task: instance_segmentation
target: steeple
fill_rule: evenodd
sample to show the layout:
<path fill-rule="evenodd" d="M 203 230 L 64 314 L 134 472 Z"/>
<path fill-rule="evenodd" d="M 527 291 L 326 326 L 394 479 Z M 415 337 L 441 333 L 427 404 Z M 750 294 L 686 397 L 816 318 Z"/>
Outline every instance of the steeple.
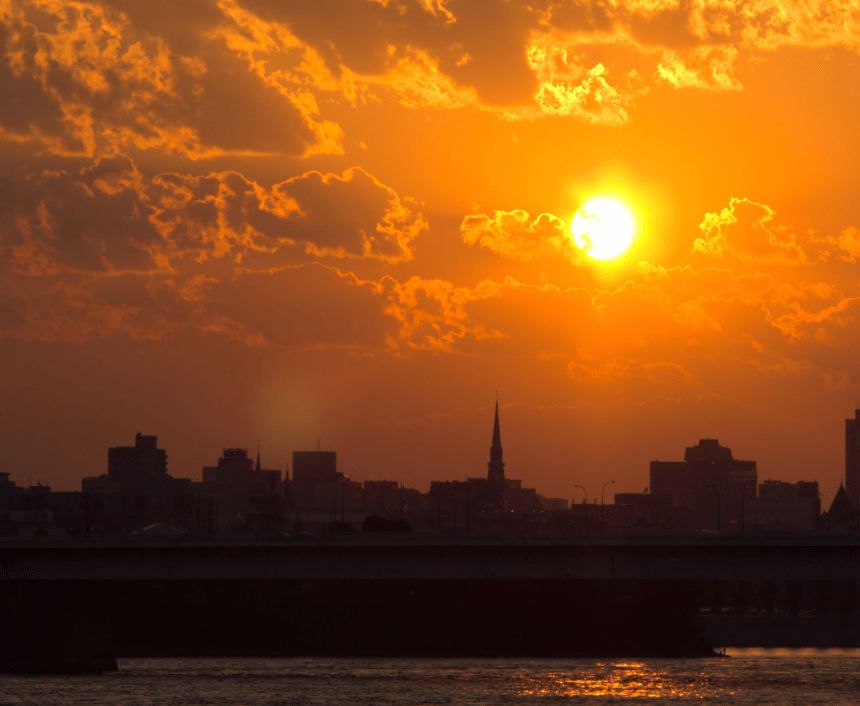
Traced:
<path fill-rule="evenodd" d="M 492 444 L 490 451 L 490 460 L 488 464 L 488 481 L 493 482 L 502 482 L 505 480 L 503 456 L 503 451 L 500 439 L 500 431 L 498 401 L 496 401 L 495 408 L 495 414 Z"/>

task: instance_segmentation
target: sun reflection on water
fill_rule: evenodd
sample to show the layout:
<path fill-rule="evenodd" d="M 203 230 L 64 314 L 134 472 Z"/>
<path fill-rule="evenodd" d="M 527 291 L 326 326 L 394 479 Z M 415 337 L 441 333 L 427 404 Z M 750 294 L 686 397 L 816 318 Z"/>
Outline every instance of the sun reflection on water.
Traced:
<path fill-rule="evenodd" d="M 716 690 L 703 673 L 697 675 L 686 672 L 685 677 L 680 679 L 672 674 L 673 670 L 637 662 L 618 662 L 614 663 L 597 663 L 589 668 L 574 671 L 566 670 L 552 671 L 537 675 L 523 675 L 519 695 L 526 696 L 561 698 L 579 696 L 633 699 L 653 699 L 704 698 L 714 695 Z"/>

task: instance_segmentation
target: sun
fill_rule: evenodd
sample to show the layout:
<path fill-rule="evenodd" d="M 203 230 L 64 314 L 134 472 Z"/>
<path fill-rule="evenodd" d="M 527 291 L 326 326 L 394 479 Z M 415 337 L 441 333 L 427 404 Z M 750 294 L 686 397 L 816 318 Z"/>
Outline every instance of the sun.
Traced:
<path fill-rule="evenodd" d="M 580 208 L 574 217 L 570 227 L 576 245 L 591 257 L 600 260 L 609 260 L 619 257 L 630 245 L 633 237 L 634 225 L 632 217 L 625 207 L 617 201 L 607 198 L 597 198 L 590 201 Z"/>

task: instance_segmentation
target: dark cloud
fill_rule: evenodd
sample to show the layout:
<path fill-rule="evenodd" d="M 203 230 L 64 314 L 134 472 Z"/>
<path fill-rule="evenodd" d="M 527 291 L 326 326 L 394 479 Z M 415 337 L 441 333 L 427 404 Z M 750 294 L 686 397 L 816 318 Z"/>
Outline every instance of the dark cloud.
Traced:
<path fill-rule="evenodd" d="M 225 45 L 224 38 L 210 32 L 217 18 L 211 7 L 200 15 L 204 18 L 183 27 L 182 32 L 197 39 L 194 43 L 176 41 L 176 23 L 188 10 L 164 11 L 158 23 L 150 11 L 140 14 L 141 25 L 133 24 L 139 13 L 132 12 L 131 19 L 114 8 L 95 4 L 68 7 L 59 2 L 44 6 L 56 22 L 40 22 L 41 31 L 25 19 L 25 12 L 0 14 L 0 83 L 13 99 L 0 107 L 0 126 L 16 138 L 38 140 L 54 151 L 90 154 L 130 146 L 198 157 L 225 152 L 261 152 L 301 156 L 309 151 L 338 151 L 338 132 L 332 125 L 324 135 L 314 123 L 313 110 L 303 101 L 278 86 L 267 84 L 246 60 Z"/>
<path fill-rule="evenodd" d="M 149 219 L 155 212 L 141 193 L 142 177 L 127 157 L 101 158 L 78 173 L 47 172 L 20 182 L 6 180 L 3 185 L 9 210 L 3 219 L 0 240 L 7 263 L 12 270 L 32 274 L 55 274 L 61 269 L 82 272 L 149 271 L 160 269 L 155 253 L 163 249 L 162 238 Z"/>
<path fill-rule="evenodd" d="M 375 283 L 362 281 L 349 274 L 316 263 L 269 272 L 255 272 L 243 271 L 229 281 L 214 283 L 208 288 L 204 306 L 210 312 L 210 318 L 224 317 L 258 334 L 268 342 L 281 346 L 311 348 L 332 346 L 363 349 L 379 349 L 385 347 L 386 331 L 392 324 L 383 314 L 385 301 Z"/>
<path fill-rule="evenodd" d="M 538 16 L 525 5 L 498 0 L 489 0 L 480 3 L 452 2 L 445 5 L 453 15 L 454 22 L 442 11 L 430 12 L 419 1 L 382 3 L 372 2 L 343 3 L 336 0 L 301 0 L 287 5 L 269 0 L 241 0 L 241 4 L 261 17 L 286 24 L 297 37 L 314 48 L 334 75 L 339 75 L 342 66 L 358 74 L 369 76 L 384 74 L 410 51 L 419 50 L 427 53 L 449 77 L 461 86 L 473 86 L 483 101 L 493 105 L 510 105 L 529 101 L 536 87 L 536 79 L 527 62 L 525 52 L 530 30 L 536 27 Z"/>

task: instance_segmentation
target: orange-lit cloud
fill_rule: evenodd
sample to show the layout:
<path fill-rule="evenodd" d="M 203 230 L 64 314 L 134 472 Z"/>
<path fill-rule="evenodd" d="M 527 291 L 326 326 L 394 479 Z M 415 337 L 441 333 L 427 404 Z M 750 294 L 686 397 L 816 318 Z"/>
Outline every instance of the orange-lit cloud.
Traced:
<path fill-rule="evenodd" d="M 849 262 L 855 262 L 860 255 L 860 231 L 854 227 L 849 227 L 842 231 L 839 236 L 830 240 L 831 244 L 842 251 L 841 257 Z"/>
<path fill-rule="evenodd" d="M 163 37 L 136 28 L 124 13 L 95 2 L 66 3 L 59 0 L 46 0 L 25 6 L 9 2 L 0 7 L 0 47 L 4 60 L 0 65 L 0 74 L 11 95 L 10 110 L 0 114 L 0 127 L 10 139 L 33 141 L 56 153 L 92 155 L 98 151 L 128 148 L 164 150 L 200 159 L 227 152 L 241 153 L 270 152 L 297 154 L 339 150 L 337 126 L 316 121 L 314 107 L 302 96 L 284 95 L 248 71 L 244 62 L 219 37 L 201 37 L 196 54 L 177 54 Z"/>
<path fill-rule="evenodd" d="M 712 90 L 739 90 L 743 88 L 739 81 L 733 76 L 733 66 L 737 53 L 735 47 L 699 47 L 694 50 L 690 58 L 686 61 L 673 51 L 667 51 L 662 62 L 658 64 L 656 72 L 657 78 L 677 88 L 694 88 Z"/>
<path fill-rule="evenodd" d="M 472 288 L 456 287 L 444 280 L 429 280 L 413 277 L 405 282 L 387 281 L 386 286 L 391 288 L 385 313 L 395 319 L 399 325 L 397 332 L 389 338 L 389 345 L 396 350 L 409 349 L 428 350 L 440 352 L 456 350 L 459 342 L 468 337 L 480 340 L 500 337 L 501 333 L 470 321 L 466 307 L 473 301 L 499 296 L 500 288 L 496 283 L 485 281 Z"/>
<path fill-rule="evenodd" d="M 411 243 L 427 225 L 413 201 L 404 199 L 360 168 L 350 168 L 341 175 L 309 172 L 276 184 L 266 189 L 236 173 L 211 174 L 205 177 L 191 177 L 173 174 L 160 175 L 153 180 L 153 199 L 157 211 L 152 220 L 178 254 L 191 255 L 197 258 L 219 257 L 229 253 L 240 260 L 246 251 L 272 251 L 297 245 L 310 255 L 318 257 L 368 257 L 394 262 L 412 257 Z"/>
<path fill-rule="evenodd" d="M 729 206 L 716 213 L 708 213 L 699 226 L 705 237 L 695 239 L 692 251 L 712 256 L 730 255 L 746 262 L 757 262 L 766 261 L 783 264 L 805 264 L 808 258 L 791 233 L 772 224 L 775 211 L 766 205 L 756 203 L 744 198 L 731 198 Z"/>
<path fill-rule="evenodd" d="M 484 214 L 467 215 L 461 223 L 460 230 L 466 244 L 478 244 L 504 257 L 525 261 L 555 253 L 560 253 L 573 258 L 578 251 L 573 244 L 568 232 L 568 225 L 552 214 L 544 213 L 533 219 L 524 210 L 509 211 L 495 211 L 492 218 Z"/>
<path fill-rule="evenodd" d="M 76 174 L 48 172 L 16 185 L 8 182 L 6 199 L 11 205 L 5 232 L 0 234 L 12 271 L 37 275 L 55 274 L 62 269 L 81 272 L 170 271 L 174 260 L 230 256 L 240 262 L 250 252 L 273 253 L 281 249 L 297 248 L 314 257 L 372 258 L 394 262 L 412 257 L 411 243 L 427 225 L 416 206 L 359 168 L 348 169 L 341 175 L 307 172 L 266 189 L 234 172 L 214 173 L 202 178 L 165 173 L 146 180 L 127 156 L 101 159 Z"/>

